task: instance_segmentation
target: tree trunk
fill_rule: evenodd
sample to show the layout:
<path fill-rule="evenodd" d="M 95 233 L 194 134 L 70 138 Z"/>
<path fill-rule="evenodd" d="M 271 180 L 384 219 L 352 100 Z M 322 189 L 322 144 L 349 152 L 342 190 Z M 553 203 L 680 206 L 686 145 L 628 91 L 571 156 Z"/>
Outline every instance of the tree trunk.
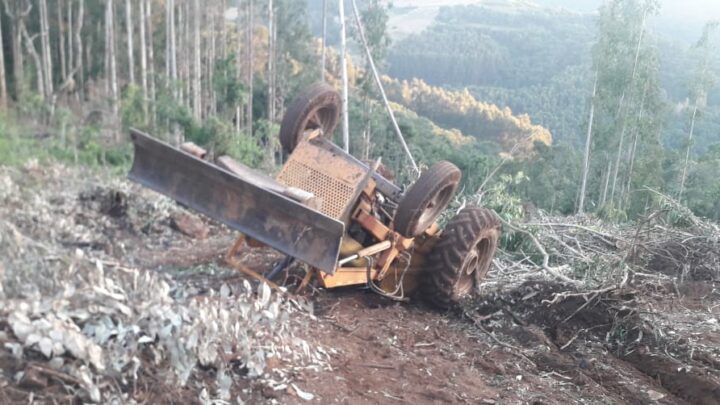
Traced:
<path fill-rule="evenodd" d="M 194 65 L 192 82 L 193 112 L 194 117 L 197 121 L 201 119 L 202 111 L 202 104 L 201 73 L 202 69 L 201 60 L 201 56 L 200 25 L 200 20 L 202 13 L 199 2 L 198 0 L 194 0 L 193 5 L 194 9 L 193 24 L 193 65 Z"/>
<path fill-rule="evenodd" d="M 49 25 L 47 4 L 46 0 L 39 0 L 39 4 L 41 39 L 41 52 L 43 64 L 45 94 L 46 100 L 49 100 L 53 93 L 53 74 L 52 63 L 49 39 Z"/>
<path fill-rule="evenodd" d="M 321 75 L 320 80 L 325 82 L 326 62 L 326 51 L 327 29 L 327 0 L 323 0 L 322 21 L 322 38 L 321 61 Z"/>
<path fill-rule="evenodd" d="M 24 59 L 23 44 L 25 43 L 24 39 L 23 30 L 25 31 L 24 20 L 30 13 L 32 9 L 32 5 L 29 0 L 25 0 L 24 2 L 14 1 L 12 8 L 7 0 L 3 0 L 5 8 L 5 13 L 9 18 L 12 25 L 11 29 L 12 39 L 14 87 L 16 99 L 20 99 L 24 90 L 25 82 L 24 68 L 25 70 Z"/>
<path fill-rule="evenodd" d="M 609 181 L 611 175 L 612 169 L 612 161 L 606 155 L 606 157 L 608 161 L 608 165 L 605 177 L 604 186 L 602 193 L 601 198 L 600 206 L 604 206 L 607 201 L 607 196 Z"/>
<path fill-rule="evenodd" d="M 253 0 L 248 0 L 247 5 L 247 18 L 248 22 L 246 40 L 247 79 L 248 91 L 246 110 L 246 123 L 248 136 L 253 136 L 253 99 L 254 91 L 253 87 L 254 75 L 253 63 L 254 59 L 254 51 L 253 47 L 254 37 L 254 19 Z"/>
<path fill-rule="evenodd" d="M 622 152 L 627 125 L 626 124 L 626 118 L 623 119 L 623 124 L 620 136 L 614 169 L 612 184 L 611 188 L 610 201 L 614 202 L 617 181 L 619 173 L 619 169 Z"/>
<path fill-rule="evenodd" d="M 5 69 L 4 48 L 4 43 L 2 33 L 2 19 L 0 16 L 0 108 L 5 109 L 7 106 L 7 86 Z"/>
<path fill-rule="evenodd" d="M 84 0 L 79 0 L 76 21 L 77 19 L 77 25 L 74 31 L 74 37 L 77 68 L 79 84 L 79 90 L 80 100 L 84 100 L 84 76 L 83 53 L 82 32 L 84 20 Z"/>
<path fill-rule="evenodd" d="M 145 4 L 148 0 L 140 0 L 139 5 L 139 27 L 140 45 L 139 43 L 140 51 L 140 69 L 141 83 L 143 98 L 143 112 L 146 123 L 148 116 L 148 96 L 147 73 L 147 57 L 146 28 L 145 11 L 146 9 Z"/>
<path fill-rule="evenodd" d="M 181 7 L 183 19 L 182 23 L 183 29 L 182 36 L 180 40 L 184 42 L 184 46 L 180 50 L 183 54 L 183 73 L 182 80 L 185 85 L 184 93 L 187 105 L 193 112 L 192 96 L 194 80 L 193 75 L 194 56 L 193 37 L 190 10 L 191 12 L 192 1 L 185 1 Z"/>
<path fill-rule="evenodd" d="M 585 150 L 583 163 L 581 187 L 579 196 L 578 213 L 582 215 L 584 212 L 585 197 L 589 168 L 592 137 L 592 131 L 594 116 L 595 99 L 597 87 L 598 73 L 596 70 L 596 72 L 591 101 L 588 126 L 586 135 Z"/>
<path fill-rule="evenodd" d="M 59 54 L 61 69 L 61 77 L 63 84 L 67 79 L 68 67 L 66 63 L 65 40 L 65 24 L 63 20 L 63 14 L 62 10 L 64 1 L 62 0 L 57 0 L 56 2 L 58 25 L 59 49 Z M 69 3 L 69 8 L 71 5 Z"/>
<path fill-rule="evenodd" d="M 45 83 L 43 73 L 43 66 L 42 59 L 38 53 L 34 45 L 34 41 L 35 35 L 31 38 L 28 33 L 24 25 L 24 23 L 21 19 L 19 28 L 22 36 L 24 38 L 27 51 L 33 59 L 36 70 L 37 80 L 37 89 L 38 93 L 42 95 L 46 94 L 46 91 L 44 87 Z"/>
<path fill-rule="evenodd" d="M 67 35 L 66 39 L 67 47 L 67 67 L 70 72 L 75 68 L 74 61 L 73 31 L 74 28 L 73 9 L 73 0 L 69 0 L 67 4 Z"/>
<path fill-rule="evenodd" d="M 209 105 L 209 115 L 216 115 L 217 99 L 215 88 L 213 84 L 214 80 L 215 66 L 218 52 L 217 49 L 217 27 L 224 31 L 223 27 L 224 21 L 222 3 L 219 9 L 213 8 L 213 12 L 209 14 L 208 21 L 213 27 L 210 31 L 210 44 L 207 57 L 207 68 L 206 83 L 205 87 L 208 98 L 205 105 Z"/>
<path fill-rule="evenodd" d="M 268 59 L 267 64 L 268 68 L 267 113 L 268 123 L 271 124 L 275 118 L 275 32 L 275 21 L 273 0 L 268 0 Z M 273 134 L 269 130 L 266 135 L 267 136 L 266 145 L 267 161 L 271 166 L 274 165 L 274 149 Z"/>
<path fill-rule="evenodd" d="M 134 57 L 133 34 L 132 5 L 132 0 L 125 0 L 126 10 L 126 18 L 127 40 L 128 64 L 129 80 L 130 84 L 135 84 L 135 68 Z"/>
<path fill-rule="evenodd" d="M 189 93 L 185 87 L 190 84 L 187 78 L 187 56 L 189 52 L 188 45 L 186 42 L 186 29 L 184 7 L 187 2 L 183 2 L 181 1 L 177 8 L 177 37 L 176 41 L 179 46 L 176 47 L 178 66 L 178 71 L 177 75 L 178 83 L 178 100 L 180 104 L 185 104 L 185 95 Z"/>
<path fill-rule="evenodd" d="M 145 10 L 145 20 L 148 39 L 147 50 L 149 71 L 148 73 L 150 101 L 150 121 L 151 125 L 155 126 L 155 103 L 156 99 L 155 74 L 154 49 L 152 14 L 152 0 L 145 0 L 146 9 Z"/>
<path fill-rule="evenodd" d="M 623 194 L 620 199 L 621 201 L 626 202 L 629 198 L 630 189 L 632 181 L 632 177 L 634 169 L 634 164 L 637 150 L 637 146 L 641 130 L 640 125 L 642 125 L 644 114 L 644 106 L 649 88 L 649 83 L 647 83 L 643 93 L 638 120 L 638 128 L 635 129 L 632 145 L 630 147 L 629 167 L 626 180 L 626 186 L 623 192 L 621 189 Z"/>
<path fill-rule="evenodd" d="M 113 117 L 117 117 L 118 109 L 118 95 L 117 72 L 115 41 L 114 18 L 114 0 L 106 0 L 106 30 L 107 34 L 106 43 L 106 57 L 108 64 L 106 74 L 106 78 L 109 82 L 111 106 Z"/>
<path fill-rule="evenodd" d="M 363 144 L 361 158 L 367 162 L 370 158 L 370 150 L 372 143 L 372 122 L 370 118 L 373 112 L 372 106 L 368 97 L 364 97 L 364 101 L 365 105 L 364 107 L 366 127 L 363 134 Z"/>
<path fill-rule="evenodd" d="M 645 24 L 648 12 L 647 10 L 643 16 L 641 27 L 641 30 L 639 36 L 635 54 L 633 70 L 631 80 L 631 84 L 633 83 L 636 76 L 637 68 L 640 54 L 641 46 L 645 31 Z"/>
<path fill-rule="evenodd" d="M 24 60 L 22 46 L 23 40 L 21 31 L 20 31 L 18 22 L 14 20 L 12 30 L 13 65 L 13 72 L 15 96 L 17 100 L 22 99 L 23 88 L 25 80 L 24 77 Z"/>
<path fill-rule="evenodd" d="M 218 25 L 221 31 L 220 34 L 220 49 L 221 59 L 224 60 L 228 57 L 227 46 L 227 36 L 225 24 L 225 11 L 227 7 L 226 0 L 222 0 L 220 4 L 220 21 Z M 239 21 L 239 12 L 240 8 L 238 3 L 237 7 L 238 13 L 237 17 Z"/>
<path fill-rule="evenodd" d="M 696 100 L 694 105 L 690 128 L 687 140 L 686 154 L 684 162 L 682 174 L 681 178 L 680 189 L 678 195 L 678 200 L 681 201 L 684 190 L 687 173 L 689 164 L 689 160 L 692 144 L 694 129 L 698 108 L 698 104 Z"/>
<path fill-rule="evenodd" d="M 273 122 L 274 116 L 273 110 L 274 110 L 274 62 L 275 47 L 274 40 L 274 11 L 273 0 L 268 0 L 268 58 L 267 62 L 268 70 L 268 88 L 267 92 L 268 96 L 267 101 L 267 117 L 269 122 Z M 272 155 L 272 143 L 268 139 L 268 145 L 269 159 Z"/>
<path fill-rule="evenodd" d="M 637 147 L 640 131 L 641 130 L 637 129 L 634 135 L 634 137 L 630 152 L 630 157 L 628 173 L 627 178 L 626 188 L 621 199 L 622 200 L 626 201 L 629 197 L 630 190 L 632 182 L 632 178 L 634 169 L 634 164 L 636 155 Z M 642 119 L 642 109 L 641 111 L 640 119 Z"/>
<path fill-rule="evenodd" d="M 610 198 L 611 202 L 615 203 L 615 195 L 623 146 L 624 138 L 627 128 L 627 111 L 631 103 L 627 103 L 625 107 L 625 111 L 622 115 L 622 125 L 614 169 Z M 632 90 L 636 75 L 639 59 L 640 52 L 645 30 L 645 21 L 647 14 L 647 10 L 643 17 L 640 34 L 639 33 L 636 49 L 632 74 L 628 85 L 630 93 L 629 98 L 633 100 L 633 94 Z M 622 108 L 622 100 L 620 105 Z M 625 91 L 623 95 L 624 98 Z"/>
<path fill-rule="evenodd" d="M 179 100 L 179 93 L 180 89 L 178 85 L 178 75 L 176 37 L 175 4 L 175 0 L 167 0 L 166 6 L 167 10 L 167 24 L 168 30 L 167 37 L 167 55 L 166 59 L 168 63 L 167 67 L 170 80 L 170 85 L 172 89 L 172 95 L 175 100 Z M 176 125 L 172 124 L 172 132 L 175 139 L 175 144 L 179 146 L 182 142 L 182 137 L 179 130 Z"/>
<path fill-rule="evenodd" d="M 176 39 L 175 28 L 175 9 L 174 0 L 167 0 L 166 3 L 167 31 L 166 62 L 166 73 L 170 80 L 173 87 L 173 94 L 177 96 L 175 86 L 177 79 Z"/>
<path fill-rule="evenodd" d="M 344 5 L 344 0 L 339 0 L 339 14 L 341 30 L 340 39 L 341 39 L 340 54 L 339 58 L 341 67 L 342 93 L 342 124 L 343 148 L 345 152 L 349 152 L 349 135 L 348 98 L 348 82 L 346 56 L 346 35 Z"/>

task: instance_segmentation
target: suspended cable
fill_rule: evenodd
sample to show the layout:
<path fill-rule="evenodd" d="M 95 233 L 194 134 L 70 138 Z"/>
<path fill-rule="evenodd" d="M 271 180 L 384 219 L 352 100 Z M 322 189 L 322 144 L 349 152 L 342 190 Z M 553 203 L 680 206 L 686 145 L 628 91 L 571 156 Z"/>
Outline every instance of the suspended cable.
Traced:
<path fill-rule="evenodd" d="M 321 76 L 320 80 L 324 82 L 325 81 L 326 63 L 326 51 L 327 29 L 327 0 L 323 0 L 322 7 L 323 7 L 322 14 L 322 40 L 321 63 Z"/>
<path fill-rule="evenodd" d="M 349 134 L 348 97 L 348 82 L 346 56 L 346 40 L 345 17 L 343 0 L 339 0 L 339 13 L 341 28 L 341 53 L 340 57 L 341 65 L 342 93 L 342 124 L 343 148 L 345 152 L 349 152 Z"/>
<path fill-rule="evenodd" d="M 372 57 L 365 35 L 356 3 L 356 0 L 352 0 L 353 12 L 358 30 L 364 48 L 366 52 L 367 59 L 380 92 L 387 112 L 391 120 L 396 133 L 402 145 L 405 152 L 409 158 L 416 173 L 419 175 L 420 171 L 412 155 L 400 129 L 388 100 L 383 86 Z"/>

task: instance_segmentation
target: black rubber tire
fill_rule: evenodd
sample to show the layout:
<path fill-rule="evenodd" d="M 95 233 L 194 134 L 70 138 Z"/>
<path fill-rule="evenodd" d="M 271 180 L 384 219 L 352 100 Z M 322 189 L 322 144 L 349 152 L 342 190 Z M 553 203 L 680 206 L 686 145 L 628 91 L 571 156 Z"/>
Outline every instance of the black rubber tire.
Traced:
<path fill-rule="evenodd" d="M 448 309 L 454 306 L 464 297 L 471 293 L 473 286 L 479 285 L 485 277 L 490 268 L 497 246 L 501 231 L 501 223 L 494 211 L 485 208 L 475 207 L 466 207 L 451 219 L 440 236 L 440 239 L 429 254 L 426 270 L 421 283 L 420 291 L 424 300 L 433 306 L 440 309 Z"/>
<path fill-rule="evenodd" d="M 280 131 L 280 141 L 283 149 L 290 154 L 303 139 L 304 134 L 306 129 L 322 128 L 322 137 L 330 139 L 339 121 L 342 103 L 341 95 L 331 86 L 320 81 L 304 89 L 290 104 L 282 120 Z"/>
<path fill-rule="evenodd" d="M 459 184 L 461 177 L 461 171 L 452 163 L 445 161 L 439 161 L 421 174 L 420 178 L 412 185 L 398 205 L 394 219 L 394 227 L 395 231 L 406 237 L 415 237 L 423 233 L 438 217 L 450 202 Z"/>

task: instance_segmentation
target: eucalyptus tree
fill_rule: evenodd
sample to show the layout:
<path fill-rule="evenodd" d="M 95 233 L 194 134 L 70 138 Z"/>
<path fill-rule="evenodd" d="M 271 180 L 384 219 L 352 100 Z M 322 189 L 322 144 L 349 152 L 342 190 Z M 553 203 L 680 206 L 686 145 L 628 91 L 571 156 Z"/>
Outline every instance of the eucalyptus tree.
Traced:
<path fill-rule="evenodd" d="M 6 108 L 7 104 L 7 99 L 8 95 L 7 90 L 7 83 L 5 69 L 4 48 L 4 44 L 2 36 L 2 19 L 0 16 L 0 108 Z"/>
<path fill-rule="evenodd" d="M 720 21 L 713 21 L 706 23 L 699 41 L 695 44 L 694 49 L 699 55 L 699 60 L 697 70 L 694 77 L 691 82 L 689 92 L 689 98 L 692 103 L 692 111 L 690 119 L 690 125 L 686 145 L 685 157 L 681 177 L 678 195 L 678 199 L 682 199 L 686 180 L 692 147 L 695 124 L 700 112 L 700 108 L 707 103 L 707 96 L 710 89 L 714 86 L 716 79 L 716 75 L 712 70 L 710 66 L 710 59 L 712 54 L 718 50 L 718 42 L 714 36 L 717 32 L 720 26 Z"/>
<path fill-rule="evenodd" d="M 656 104 L 660 93 L 657 78 L 658 58 L 647 29 L 647 20 L 659 10 L 658 2 L 654 0 L 613 0 L 601 6 L 598 21 L 598 37 L 593 49 L 593 63 L 597 73 L 597 92 L 592 105 L 594 111 L 593 126 L 589 131 L 592 138 L 590 153 L 598 157 L 590 160 L 587 171 L 595 174 L 590 178 L 603 179 L 594 184 L 594 195 L 600 205 L 608 203 L 616 207 L 621 205 L 623 193 L 617 191 L 629 184 L 629 167 L 633 165 L 633 171 L 637 170 L 637 151 L 647 152 L 642 142 L 656 142 L 646 135 L 647 122 L 657 122 L 651 115 L 660 113 L 645 106 L 648 102 L 648 95 L 652 96 L 652 105 Z"/>

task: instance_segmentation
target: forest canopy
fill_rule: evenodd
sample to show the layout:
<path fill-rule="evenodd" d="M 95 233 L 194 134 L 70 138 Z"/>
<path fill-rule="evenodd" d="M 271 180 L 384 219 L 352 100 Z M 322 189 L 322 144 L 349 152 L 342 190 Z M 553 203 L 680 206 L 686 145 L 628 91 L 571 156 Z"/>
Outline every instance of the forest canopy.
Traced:
<path fill-rule="evenodd" d="M 532 149 L 536 141 L 549 146 L 552 142 L 552 136 L 548 130 L 540 126 L 532 124 L 529 115 L 514 116 L 509 108 L 499 108 L 495 105 L 478 101 L 467 89 L 460 91 L 446 90 L 440 87 L 431 86 L 419 79 L 408 81 L 395 80 L 385 77 L 384 82 L 389 98 L 422 115 L 429 118 L 437 124 L 446 128 L 454 128 L 481 141 L 491 141 L 499 143 L 505 151 L 511 151 L 518 145 L 519 150 L 527 155 Z"/>

